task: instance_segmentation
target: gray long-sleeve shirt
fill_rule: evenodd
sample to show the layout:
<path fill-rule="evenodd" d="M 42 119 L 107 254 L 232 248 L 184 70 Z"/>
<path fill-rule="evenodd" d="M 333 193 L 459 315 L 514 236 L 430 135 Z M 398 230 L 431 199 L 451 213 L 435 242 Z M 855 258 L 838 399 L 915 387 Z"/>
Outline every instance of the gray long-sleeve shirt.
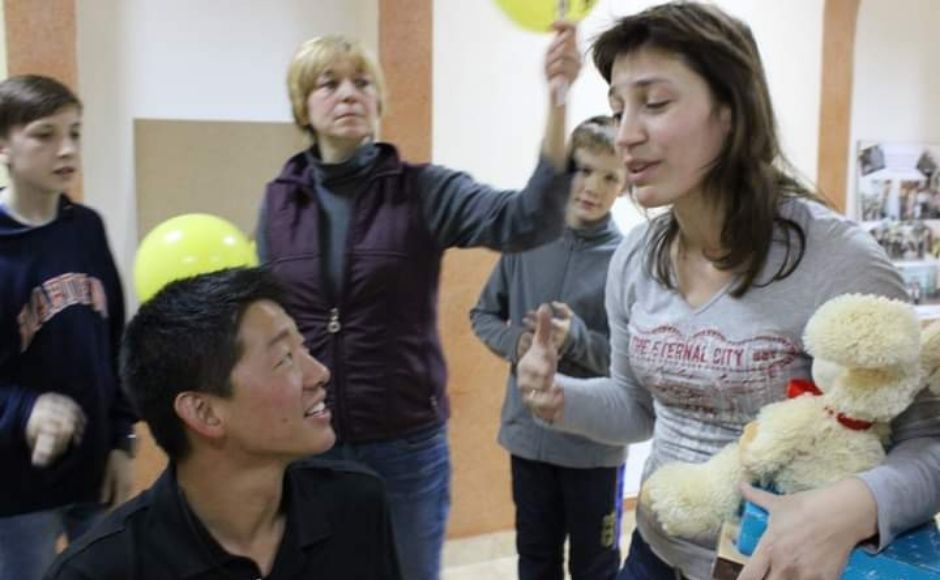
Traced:
<path fill-rule="evenodd" d="M 816 203 L 791 198 L 781 205 L 781 215 L 798 223 L 806 234 L 806 251 L 800 264 L 788 278 L 750 289 L 742 298 L 732 298 L 726 289 L 695 309 L 677 291 L 664 288 L 645 269 L 649 226 L 644 224 L 631 232 L 612 258 L 607 284 L 606 304 L 611 328 L 611 379 L 584 380 L 558 376 L 566 398 L 563 422 L 555 427 L 612 443 L 628 443 L 654 437 L 643 477 L 670 461 L 703 462 L 740 435 L 743 427 L 765 405 L 785 398 L 785 384 L 791 378 L 810 378 L 811 359 L 801 343 L 805 324 L 814 311 L 827 300 L 843 293 L 858 292 L 907 299 L 901 278 L 870 235 L 842 217 Z M 884 464 L 858 476 L 870 487 L 878 505 L 879 546 L 885 546 L 900 532 L 930 518 L 940 507 L 940 398 L 925 392 L 894 424 L 894 444 Z M 697 543 L 665 535 L 641 504 L 636 515 L 639 531 L 657 554 L 692 578 L 708 578 L 714 556 L 714 538 Z M 762 281 L 777 270 L 785 250 L 779 243 L 772 248 Z"/>
<path fill-rule="evenodd" d="M 517 360 L 517 344 L 524 331 L 523 320 L 527 312 L 552 301 L 563 301 L 574 311 L 568 335 L 560 354 L 559 371 L 572 376 L 583 377 L 607 376 L 609 364 L 609 333 L 604 303 L 604 289 L 610 258 L 623 236 L 608 215 L 607 219 L 590 227 L 577 230 L 566 228 L 561 238 L 539 248 L 522 253 L 502 255 L 470 314 L 474 332 L 495 354 L 515 364 Z M 513 367 L 507 379 L 507 391 L 502 410 L 499 443 L 511 453 L 522 458 L 575 468 L 612 467 L 621 465 L 625 458 L 625 446 L 595 442 L 585 437 L 546 429 L 535 421 L 521 400 Z"/>

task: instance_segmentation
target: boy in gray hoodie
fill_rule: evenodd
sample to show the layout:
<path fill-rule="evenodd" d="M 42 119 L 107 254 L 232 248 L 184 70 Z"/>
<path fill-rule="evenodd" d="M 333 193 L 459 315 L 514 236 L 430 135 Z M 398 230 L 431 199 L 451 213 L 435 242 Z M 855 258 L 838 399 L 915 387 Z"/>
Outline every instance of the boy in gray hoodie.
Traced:
<path fill-rule="evenodd" d="M 559 352 L 559 371 L 578 377 L 606 376 L 609 364 L 609 332 L 604 304 L 604 290 L 610 258 L 623 237 L 609 214 L 615 200 L 625 191 L 626 169 L 614 150 L 615 124 L 611 117 L 599 116 L 584 121 L 573 131 L 569 146 L 569 168 L 574 172 L 564 234 L 557 240 L 528 252 L 502 255 L 470 315 L 475 334 L 496 354 L 511 362 L 498 442 L 510 452 L 516 520 L 519 580 L 563 578 L 563 549 L 566 538 L 570 540 L 569 571 L 573 580 L 613 578 L 618 570 L 622 483 L 625 448 L 598 443 L 580 436 L 552 431 L 538 424 L 524 405 L 516 386 L 515 365 L 531 344 L 535 310 L 542 304 L 551 304 L 553 340 Z"/>

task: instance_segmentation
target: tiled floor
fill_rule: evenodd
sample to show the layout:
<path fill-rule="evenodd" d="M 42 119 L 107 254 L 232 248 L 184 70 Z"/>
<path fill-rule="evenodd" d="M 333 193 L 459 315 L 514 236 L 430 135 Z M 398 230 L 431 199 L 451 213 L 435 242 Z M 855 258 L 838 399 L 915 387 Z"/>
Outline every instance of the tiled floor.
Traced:
<path fill-rule="evenodd" d="M 444 567 L 442 580 L 516 580 L 516 559 L 514 541 L 514 532 L 509 531 L 449 541 L 445 544 L 443 555 Z M 621 550 L 624 554 L 635 525 L 635 515 L 633 511 L 624 512 L 622 527 Z"/>

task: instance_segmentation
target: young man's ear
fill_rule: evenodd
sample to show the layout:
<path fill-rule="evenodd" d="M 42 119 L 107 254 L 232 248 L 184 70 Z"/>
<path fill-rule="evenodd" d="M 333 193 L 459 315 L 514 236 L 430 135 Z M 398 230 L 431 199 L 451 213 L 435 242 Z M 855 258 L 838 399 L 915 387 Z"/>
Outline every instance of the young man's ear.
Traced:
<path fill-rule="evenodd" d="M 209 439 L 216 439 L 224 435 L 224 425 L 213 406 L 213 398 L 208 394 L 190 391 L 186 391 L 178 394 L 174 401 L 174 409 L 176 413 L 187 427 L 194 432 Z"/>

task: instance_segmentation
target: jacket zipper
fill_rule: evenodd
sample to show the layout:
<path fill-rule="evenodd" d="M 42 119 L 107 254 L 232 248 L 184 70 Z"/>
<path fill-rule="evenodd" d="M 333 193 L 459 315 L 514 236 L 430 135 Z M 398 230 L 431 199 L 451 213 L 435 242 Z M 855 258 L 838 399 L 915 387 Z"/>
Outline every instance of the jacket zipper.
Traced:
<path fill-rule="evenodd" d="M 329 314 L 330 318 L 327 324 L 327 332 L 331 334 L 336 334 L 341 330 L 342 326 L 339 319 L 340 315 L 339 308 L 335 307 L 330 309 Z"/>
<path fill-rule="evenodd" d="M 337 418 L 336 424 L 337 438 L 341 441 L 347 441 L 349 434 L 349 423 L 344 402 L 345 386 L 344 365 L 337 361 L 342 361 L 343 351 L 339 334 L 342 329 L 342 325 L 340 321 L 340 309 L 335 306 L 329 310 L 329 318 L 326 329 L 330 337 L 333 364 L 331 369 L 332 375 L 331 385 L 334 390 L 334 401 Z"/>
<path fill-rule="evenodd" d="M 573 256 L 577 249 L 577 239 L 569 228 L 565 233 L 562 241 L 565 252 L 565 262 L 556 292 L 552 300 L 562 301 L 562 295 L 566 287 L 566 283 L 569 276 Z"/>
<path fill-rule="evenodd" d="M 348 290 L 352 261 L 353 230 L 355 226 L 362 195 L 356 194 L 353 200 L 347 225 L 343 254 L 344 258 L 339 288 L 331 296 L 334 305 L 329 311 L 329 319 L 327 325 L 327 332 L 332 336 L 333 350 L 333 366 L 336 371 L 334 383 L 335 394 L 334 398 L 339 416 L 337 424 L 337 435 L 340 441 L 348 442 L 353 434 L 353 428 L 345 401 L 348 386 L 346 382 L 345 371 L 345 357 L 341 337 L 342 326 L 341 317 L 341 306 Z"/>
<path fill-rule="evenodd" d="M 331 378 L 328 388 L 332 388 L 333 392 L 334 412 L 334 425 L 337 437 L 341 442 L 348 439 L 350 429 L 344 400 L 345 390 L 345 381 L 343 359 L 343 353 L 339 334 L 342 329 L 339 304 L 344 288 L 334 289 L 330 283 L 326 267 L 326 261 L 321 259 L 320 277 L 323 289 L 330 303 L 335 305 L 328 310 L 329 316 L 326 328 L 330 342 L 330 349 L 332 353 Z M 316 191 L 318 183 L 316 178 L 311 175 L 311 182 L 307 184 L 310 197 L 313 201 L 318 214 L 317 221 L 317 242 L 321 256 L 326 252 L 326 245 L 323 238 L 323 231 L 319 224 L 323 223 L 325 212 Z M 344 274 L 348 265 L 344 263 Z M 341 283 L 345 285 L 345 278 Z M 347 229 L 347 241 L 349 237 Z"/>

